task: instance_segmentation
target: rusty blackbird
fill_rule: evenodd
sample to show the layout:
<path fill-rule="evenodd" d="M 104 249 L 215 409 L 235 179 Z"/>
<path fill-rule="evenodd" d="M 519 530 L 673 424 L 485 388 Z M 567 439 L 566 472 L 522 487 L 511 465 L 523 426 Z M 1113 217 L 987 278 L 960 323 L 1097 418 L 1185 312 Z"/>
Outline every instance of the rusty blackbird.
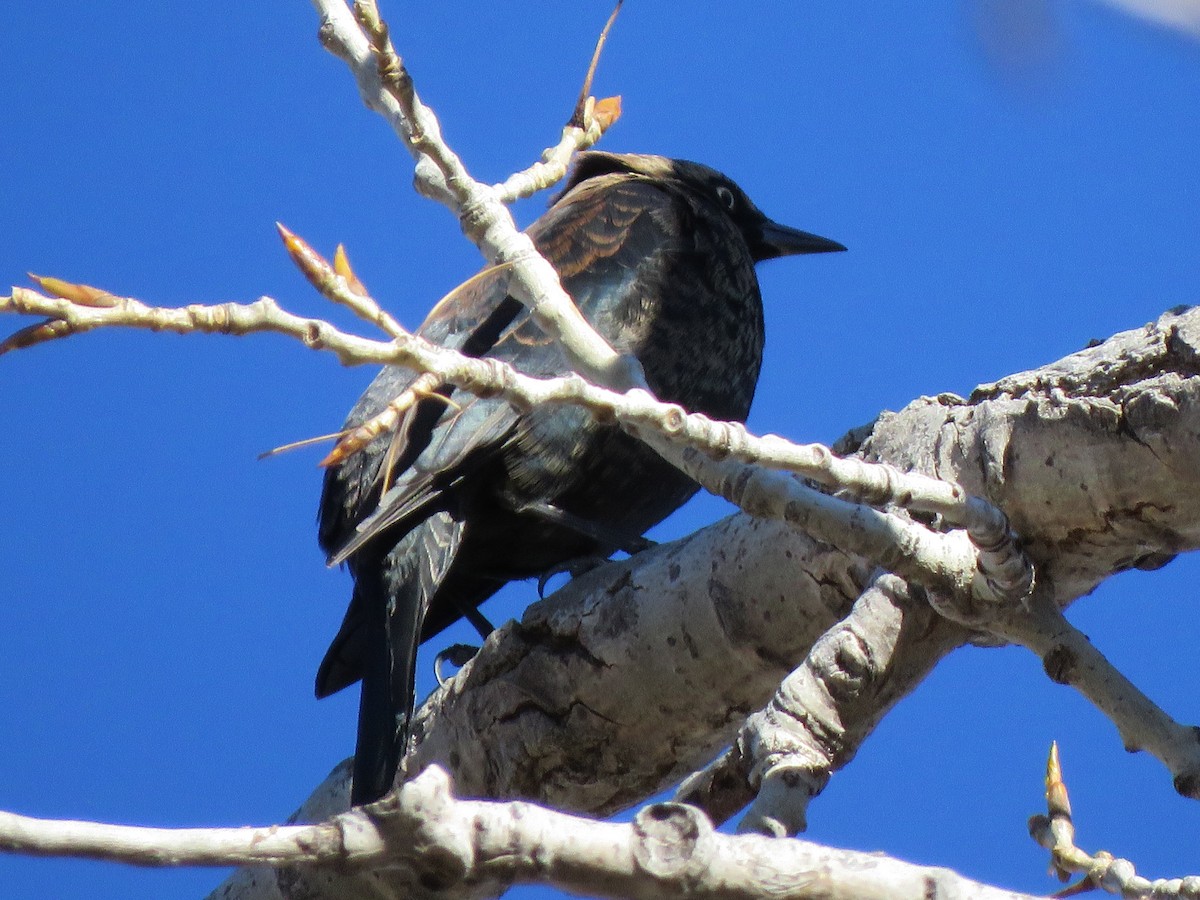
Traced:
<path fill-rule="evenodd" d="M 537 576 L 579 558 L 608 556 L 684 503 L 698 488 L 694 482 L 616 426 L 600 424 L 581 408 L 560 405 L 518 413 L 499 398 L 480 399 L 446 385 L 411 409 L 395 435 L 385 435 L 327 472 L 319 512 L 319 538 L 332 563 L 347 562 L 354 579 L 353 595 L 343 622 L 318 671 L 315 693 L 321 698 L 362 680 L 351 802 L 372 802 L 390 789 L 409 737 L 417 646 L 465 615 L 479 623 L 476 607 L 509 581 Z M 636 355 L 656 396 L 720 420 L 744 420 L 756 387 L 764 341 L 763 314 L 754 263 L 779 256 L 843 250 L 840 244 L 768 220 L 732 181 L 707 166 L 652 155 L 581 154 L 563 191 L 528 231 L 583 314 L 617 351 Z M 570 371 L 562 353 L 506 291 L 507 273 L 497 270 L 466 285 L 434 309 L 418 331 L 425 338 L 469 355 L 498 358 L 533 376 L 555 376 Z M 348 428 L 376 414 L 416 376 L 405 369 L 384 368 L 350 412 Z"/>

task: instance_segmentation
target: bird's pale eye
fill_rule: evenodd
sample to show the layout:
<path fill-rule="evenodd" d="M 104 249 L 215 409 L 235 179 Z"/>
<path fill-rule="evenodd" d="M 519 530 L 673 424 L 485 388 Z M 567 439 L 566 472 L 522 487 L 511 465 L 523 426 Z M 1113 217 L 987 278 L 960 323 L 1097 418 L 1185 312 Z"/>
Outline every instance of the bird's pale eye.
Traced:
<path fill-rule="evenodd" d="M 716 188 L 716 195 L 721 204 L 729 211 L 733 211 L 736 205 L 736 199 L 734 194 L 729 188 L 722 185 Z"/>

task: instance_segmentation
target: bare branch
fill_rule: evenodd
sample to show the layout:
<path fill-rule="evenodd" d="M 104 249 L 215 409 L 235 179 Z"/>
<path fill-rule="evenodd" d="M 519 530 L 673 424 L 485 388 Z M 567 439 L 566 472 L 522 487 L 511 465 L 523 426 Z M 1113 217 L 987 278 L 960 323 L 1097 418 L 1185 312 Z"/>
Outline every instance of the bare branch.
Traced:
<path fill-rule="evenodd" d="M 335 264 L 329 263 L 304 240 L 277 221 L 276 227 L 291 258 L 315 289 L 332 302 L 345 306 L 361 318 L 377 327 L 390 337 L 397 338 L 406 334 L 405 329 L 368 294 L 365 288 L 349 268 L 349 264 L 343 247 L 339 245 Z M 337 269 L 340 264 L 344 272 Z"/>
<path fill-rule="evenodd" d="M 934 894 L 995 900 L 1025 896 L 973 882 L 947 870 L 912 865 L 873 854 L 827 848 L 804 842 L 718 834 L 699 810 L 678 804 L 653 804 L 625 825 L 570 816 L 522 802 L 459 801 L 451 795 L 449 778 L 434 766 L 378 803 L 334 817 L 321 825 L 230 829 L 154 829 L 40 820 L 0 813 L 0 849 L 26 853 L 107 859 L 146 865 L 230 865 L 248 860 L 279 865 L 335 865 L 342 870 L 385 864 L 418 895 L 468 896 L 518 883 L 542 883 L 597 897 L 645 898 L 684 893 L 692 897 L 759 897 L 867 900 L 878 898 L 922 900 Z"/>
<path fill-rule="evenodd" d="M 47 316 L 61 324 L 54 329 L 53 338 L 61 338 L 105 327 L 127 327 L 155 331 L 170 331 L 180 334 L 213 333 L 239 336 L 254 333 L 272 332 L 295 338 L 311 349 L 331 351 L 345 366 L 372 362 L 382 364 L 420 354 L 426 343 L 407 335 L 393 342 L 375 341 L 347 334 L 323 320 L 297 316 L 282 309 L 274 299 L 264 296 L 251 304 L 228 303 L 209 305 L 196 304 L 175 308 L 149 306 L 133 298 L 114 296 L 114 304 L 106 307 L 84 306 L 62 298 L 51 298 L 25 288 L 14 287 L 9 297 L 0 297 L 0 311 Z M 15 348 L 5 343 L 0 349 L 7 351 Z"/>
<path fill-rule="evenodd" d="M 382 116 L 416 160 L 420 178 L 419 184 L 426 195 L 452 207 L 454 201 L 441 174 L 431 160 L 412 145 L 409 136 L 411 126 L 409 120 L 397 99 L 385 89 L 368 40 L 355 21 L 354 15 L 343 0 L 313 0 L 313 4 L 320 16 L 319 38 L 323 46 L 347 65 L 354 76 L 362 99 L 367 107 Z"/>
<path fill-rule="evenodd" d="M 780 525 L 738 516 L 675 543 L 596 570 L 526 611 L 523 621 L 499 628 L 477 657 L 422 707 L 415 727 L 418 741 L 407 762 L 410 772 L 436 761 L 452 770 L 465 795 L 535 798 L 561 808 L 607 815 L 668 786 L 713 758 L 736 733 L 747 711 L 762 708 L 783 678 L 862 593 L 872 566 Z M 1139 565 L 1157 565 L 1174 553 L 1200 546 L 1200 378 L 1200 310 L 1172 314 L 1053 364 L 982 387 L 969 400 L 947 396 L 920 399 L 899 413 L 888 414 L 845 444 L 853 453 L 897 468 L 945 476 L 982 496 L 995 497 L 1011 514 L 1055 604 L 1065 606 L 1115 572 Z M 260 886 L 226 898 L 394 896 L 387 872 L 339 876 L 256 869 L 240 878 Z M 902 695 L 921 679 L 909 674 L 956 644 L 984 637 L 933 616 L 925 640 L 896 650 L 884 677 Z M 347 770 L 342 766 L 313 797 L 314 821 L 346 805 Z M 847 708 L 845 752 L 853 753 L 870 729 L 854 722 L 875 715 L 869 704 Z"/>
<path fill-rule="evenodd" d="M 620 115 L 620 97 L 611 97 L 597 102 L 591 95 L 592 82 L 604 45 L 624 1 L 618 0 L 599 37 L 575 107 L 558 144 L 544 151 L 540 162 L 494 186 L 499 199 L 505 203 L 531 195 L 550 186 L 563 178 L 574 152 L 593 146 Z"/>
<path fill-rule="evenodd" d="M 903 502 L 959 520 L 994 508 L 972 498 L 956 485 L 923 476 L 838 458 L 822 445 L 797 446 L 776 436 L 756 437 L 738 423 L 717 422 L 673 404 L 661 403 L 643 389 L 621 394 L 590 384 L 577 374 L 551 379 L 531 378 L 494 359 L 466 357 L 400 330 L 390 343 L 350 336 L 325 321 L 295 316 L 266 296 L 252 304 L 193 305 L 178 309 L 150 307 L 131 298 L 113 298 L 113 306 L 81 306 L 63 298 L 50 298 L 16 287 L 9 298 L 0 298 L 0 310 L 48 316 L 68 323 L 56 338 L 109 325 L 187 332 L 198 331 L 239 335 L 270 330 L 299 339 L 312 349 L 330 349 L 345 364 L 372 362 L 406 366 L 427 372 L 373 424 L 382 430 L 406 405 L 445 381 L 481 396 L 501 395 L 520 410 L 558 403 L 582 405 L 641 439 L 707 488 L 756 516 L 778 519 L 830 543 L 873 559 L 878 565 L 957 600 L 962 609 L 993 602 L 998 593 L 982 570 L 984 560 L 961 531 L 941 535 L 907 518 L 834 498 L 768 466 L 869 495 L 873 501 Z M 340 277 L 328 281 L 329 290 L 345 290 Z M 355 296 L 354 301 L 373 309 L 375 301 Z"/>
<path fill-rule="evenodd" d="M 858 451 L 864 456 L 936 473 L 945 470 L 1006 508 L 1039 572 L 1039 586 L 1022 607 L 993 608 L 994 617 L 972 620 L 972 628 L 1024 645 L 1039 655 L 1052 679 L 1073 685 L 1117 725 L 1126 748 L 1149 751 L 1166 765 L 1180 794 L 1200 799 L 1200 732 L 1175 722 L 1113 667 L 1094 646 L 1062 617 L 1060 609 L 1113 573 L 1131 568 L 1157 568 L 1184 550 L 1200 546 L 1200 470 L 1193 464 L 1200 450 L 1196 372 L 1200 370 L 1200 314 L 1194 309 L 1168 312 L 1155 323 L 1123 333 L 1036 371 L 1019 373 L 977 389 L 968 400 L 943 397 L 916 402 L 907 411 L 909 426 L 891 434 L 885 417 Z M 955 434 L 949 447 L 942 441 L 913 441 L 914 434 Z M 948 453 L 976 454 L 970 466 L 949 458 Z M 943 610 L 942 597 L 930 597 Z"/>
<path fill-rule="evenodd" d="M 421 102 L 408 72 L 392 45 L 387 28 L 373 2 L 357 1 L 354 16 L 341 0 L 313 0 L 322 17 L 321 34 L 324 44 L 347 63 L 353 71 L 367 105 L 386 117 L 417 161 L 417 186 L 421 192 L 449 206 L 459 218 L 464 232 L 491 263 L 513 265 L 512 295 L 528 307 L 541 329 L 560 342 L 573 368 L 586 374 L 593 382 L 614 387 L 646 386 L 640 364 L 634 357 L 617 355 L 584 319 L 560 285 L 555 269 L 537 252 L 530 238 L 519 231 L 496 189 L 474 180 L 460 159 L 442 139 L 437 117 Z"/>
<path fill-rule="evenodd" d="M 1051 747 L 1047 763 L 1046 782 L 1047 815 L 1035 815 L 1029 819 L 1029 834 L 1042 846 L 1051 851 L 1052 865 L 1059 878 L 1065 883 L 1073 873 L 1086 876 L 1081 882 L 1060 892 L 1059 897 L 1071 896 L 1095 888 L 1126 897 L 1152 897 L 1156 900 L 1171 898 L 1194 898 L 1200 895 L 1200 876 L 1190 876 L 1179 878 L 1150 880 L 1138 875 L 1132 862 L 1115 857 L 1105 850 L 1091 855 L 1076 846 L 1074 840 L 1075 831 L 1067 788 L 1063 780 L 1057 745 Z"/>
<path fill-rule="evenodd" d="M 868 490 L 874 468 L 856 460 L 839 458 L 821 444 L 796 445 L 772 435 L 757 439 L 738 423 L 717 423 L 698 415 L 680 414 L 652 432 L 641 428 L 642 419 L 617 414 L 619 421 L 711 492 L 726 499 L 755 516 L 785 521 L 792 527 L 872 560 L 887 570 L 953 597 L 966 610 L 1018 600 L 1032 579 L 1032 568 L 1011 539 L 1001 552 L 1006 574 L 1010 567 L 1027 577 L 1006 581 L 1010 589 L 1001 593 L 1001 580 L 985 568 L 989 560 L 971 543 L 969 533 L 959 531 L 941 534 L 901 516 L 819 492 L 785 473 L 833 482 L 832 467 L 851 478 L 844 492 L 852 495 L 865 484 L 854 476 L 865 476 Z M 937 494 L 943 490 L 970 503 L 973 499 L 954 484 L 883 468 L 886 494 L 896 504 L 919 505 L 924 498 L 939 506 Z M 935 487 L 932 495 L 919 491 L 924 482 Z M 714 462 L 723 451 L 733 459 Z M 894 490 L 901 485 L 915 490 Z"/>
<path fill-rule="evenodd" d="M 777 525 L 736 518 L 692 537 L 598 570 L 528 610 L 524 622 L 501 629 L 472 663 L 424 708 L 416 763 L 456 760 L 454 772 L 475 794 L 536 796 L 556 805 L 607 814 L 660 789 L 713 758 L 742 723 L 745 713 L 765 704 L 780 681 L 862 593 L 867 573 L 844 554 L 820 553 L 810 539 Z M 1050 574 L 1042 586 L 1063 607 L 1117 571 L 1200 545 L 1200 437 L 1200 380 L 1193 377 L 1200 354 L 1200 309 L 1127 333 L 1047 367 L 979 390 L 974 399 L 924 398 L 876 423 L 858 451 L 872 459 L 968 482 L 980 493 L 998 496 L 1018 514 L 1028 553 Z M 936 620 L 924 640 L 900 647 L 885 677 L 900 695 L 920 681 L 920 667 L 958 643 L 989 636 Z M 858 748 L 862 726 L 878 713 L 867 703 L 848 707 L 844 753 Z M 580 785 L 566 776 L 585 761 L 610 760 L 603 787 L 594 779 Z M 891 702 L 882 687 L 873 696 L 875 703 Z M 1124 406 L 1124 418 L 1114 422 L 1110 410 Z M 1071 400 L 1052 399 L 1063 390 Z"/>
<path fill-rule="evenodd" d="M 1066 619 L 1058 605 L 1042 591 L 1035 591 L 1027 609 L 1011 611 L 990 626 L 991 631 L 1028 648 L 1041 658 L 1047 675 L 1055 682 L 1076 688 L 1117 726 L 1123 745 L 1128 752 L 1148 751 L 1165 765 L 1172 775 L 1175 789 L 1183 796 L 1200 800 L 1200 729 L 1177 723 L 1112 665 L 1098 648 Z"/>
<path fill-rule="evenodd" d="M 593 146 L 621 114 L 620 97 L 611 97 L 596 101 L 589 97 L 585 109 L 584 126 L 569 124 L 565 126 L 559 143 L 543 151 L 540 161 L 522 171 L 509 176 L 506 180 L 493 186 L 499 200 L 508 203 L 530 196 L 555 184 L 563 178 L 575 153 Z"/>
<path fill-rule="evenodd" d="M 802 666 L 785 678 L 766 708 L 748 717 L 732 747 L 713 764 L 683 782 L 676 798 L 719 810 L 723 820 L 753 799 L 753 803 L 738 829 L 787 837 L 805 830 L 808 802 L 823 790 L 833 772 L 850 762 L 862 741 L 897 700 L 924 677 L 954 644 L 930 641 L 932 612 L 922 598 L 911 599 L 906 585 L 894 576 L 879 572 L 846 618 L 827 631 L 813 646 Z M 925 653 L 912 653 L 919 641 Z"/>
<path fill-rule="evenodd" d="M 349 826 L 362 815 L 352 812 L 339 816 L 337 822 L 318 825 L 174 829 L 139 827 L 80 821 L 39 819 L 0 811 L 0 852 L 101 860 L 153 867 L 180 866 L 288 865 L 305 862 L 343 865 L 353 861 L 378 861 L 383 855 L 383 844 L 378 838 L 358 840 L 364 829 Z"/>

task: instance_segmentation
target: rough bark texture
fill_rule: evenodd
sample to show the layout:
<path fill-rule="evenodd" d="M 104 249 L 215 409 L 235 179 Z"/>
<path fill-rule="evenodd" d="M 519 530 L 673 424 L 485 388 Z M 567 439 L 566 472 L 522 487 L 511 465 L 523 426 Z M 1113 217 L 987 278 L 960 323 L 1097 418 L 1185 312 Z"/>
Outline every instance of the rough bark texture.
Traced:
<path fill-rule="evenodd" d="M 676 543 L 604 568 L 574 582 L 493 635 L 479 656 L 422 711 L 410 772 L 437 760 L 450 771 L 461 796 L 524 797 L 569 810 L 605 815 L 662 789 L 703 763 L 728 742 L 745 716 L 763 706 L 784 676 L 799 665 L 816 639 L 850 609 L 866 582 L 871 565 L 774 524 L 737 515 Z M 980 387 L 967 399 L 947 395 L 919 399 L 899 413 L 889 413 L 845 441 L 846 449 L 871 459 L 956 480 L 1005 509 L 1036 564 L 1039 585 L 1064 607 L 1114 573 L 1133 567 L 1156 567 L 1200 540 L 1200 311 L 1166 313 L 1157 323 L 1122 334 L 1052 365 Z M 297 871 L 276 879 L 266 870 L 239 873 L 212 896 L 226 899 L 402 896 L 406 880 Z M 960 627 L 932 618 L 927 639 L 905 644 L 890 665 L 880 696 L 889 701 L 912 690 L 937 658 L 973 637 Z M 345 806 L 346 769 L 339 766 L 300 814 Z M 869 733 L 876 710 L 863 709 L 865 727 L 844 723 L 858 741 Z"/>
<path fill-rule="evenodd" d="M 1020 373 L 977 388 L 968 400 L 944 396 L 917 400 L 900 413 L 882 416 L 858 451 L 866 458 L 956 479 L 970 490 L 991 500 L 1006 512 L 1036 565 L 1039 584 L 1051 587 L 1061 607 L 1088 592 L 1108 576 L 1130 568 L 1156 568 L 1181 551 L 1197 547 L 1200 530 L 1200 310 L 1167 312 L 1158 322 L 1130 331 L 1041 369 Z"/>
<path fill-rule="evenodd" d="M 341 844 L 347 865 L 354 865 L 354 850 L 363 852 L 359 863 L 382 854 L 410 871 L 409 896 L 447 895 L 464 897 L 496 895 L 515 882 L 548 880 L 579 895 L 634 900 L 672 896 L 792 900 L 866 900 L 871 897 L 898 900 L 969 897 L 979 900 L 1034 900 L 1030 896 L 997 889 L 941 869 L 914 865 L 874 854 L 828 848 L 798 840 L 782 842 L 758 836 L 731 836 L 715 832 L 704 814 L 688 805 L 659 803 L 640 810 L 632 823 L 603 823 L 520 802 L 461 801 L 451 796 L 447 774 L 435 767 L 428 769 L 380 804 L 352 813 L 355 823 L 342 821 L 352 840 Z"/>

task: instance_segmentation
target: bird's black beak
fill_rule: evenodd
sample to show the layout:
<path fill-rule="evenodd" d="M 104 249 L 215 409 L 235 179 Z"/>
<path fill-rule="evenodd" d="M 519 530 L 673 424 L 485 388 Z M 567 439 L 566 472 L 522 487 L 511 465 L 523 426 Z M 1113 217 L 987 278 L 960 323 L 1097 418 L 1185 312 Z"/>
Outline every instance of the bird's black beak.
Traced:
<path fill-rule="evenodd" d="M 759 246 L 754 248 L 756 261 L 792 255 L 845 251 L 846 247 L 838 242 L 796 229 L 785 226 L 765 218 L 762 224 Z"/>

